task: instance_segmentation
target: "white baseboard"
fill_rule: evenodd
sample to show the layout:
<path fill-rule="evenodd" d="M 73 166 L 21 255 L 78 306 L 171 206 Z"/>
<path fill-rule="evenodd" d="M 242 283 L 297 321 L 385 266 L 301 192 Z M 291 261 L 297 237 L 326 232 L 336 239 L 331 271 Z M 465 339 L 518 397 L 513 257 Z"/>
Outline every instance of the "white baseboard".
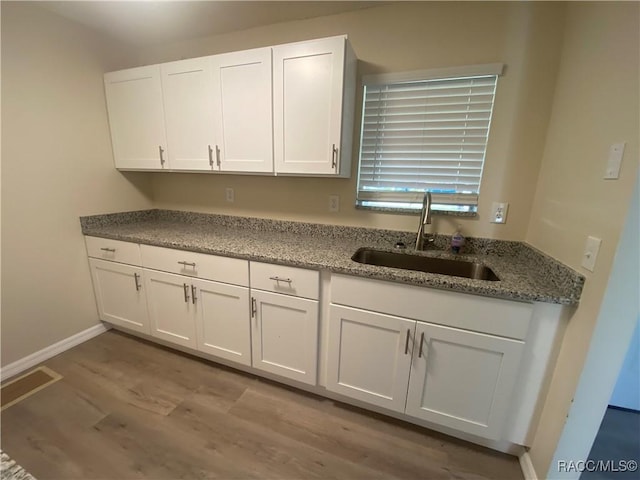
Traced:
<path fill-rule="evenodd" d="M 524 475 L 525 480 L 539 480 L 537 475 L 530 456 L 528 451 L 526 451 L 519 456 L 519 460 L 522 471 Z"/>
<path fill-rule="evenodd" d="M 5 366 L 0 371 L 0 378 L 4 380 L 32 367 L 54 356 L 97 336 L 109 330 L 111 328 L 102 323 L 96 325 L 58 342 L 43 349 Z"/>

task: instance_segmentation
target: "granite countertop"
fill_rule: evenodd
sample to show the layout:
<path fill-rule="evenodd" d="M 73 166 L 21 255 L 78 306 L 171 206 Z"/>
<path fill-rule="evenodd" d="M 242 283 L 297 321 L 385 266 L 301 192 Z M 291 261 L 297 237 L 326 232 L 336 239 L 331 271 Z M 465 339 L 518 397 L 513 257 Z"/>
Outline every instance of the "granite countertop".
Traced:
<path fill-rule="evenodd" d="M 474 238 L 468 238 L 463 255 L 454 255 L 447 252 L 448 236 L 436 236 L 434 249 L 418 253 L 422 255 L 478 261 L 490 267 L 501 281 L 478 280 L 361 264 L 351 260 L 351 256 L 359 247 L 369 247 L 392 251 L 396 241 L 404 241 L 408 247 L 406 253 L 414 253 L 412 245 L 415 241 L 415 233 L 355 227 L 336 226 L 165 210 L 147 210 L 81 217 L 82 232 L 86 235 L 278 264 L 308 268 L 408 284 L 521 301 L 534 301 L 570 305 L 578 303 L 585 277 L 524 243 Z"/>

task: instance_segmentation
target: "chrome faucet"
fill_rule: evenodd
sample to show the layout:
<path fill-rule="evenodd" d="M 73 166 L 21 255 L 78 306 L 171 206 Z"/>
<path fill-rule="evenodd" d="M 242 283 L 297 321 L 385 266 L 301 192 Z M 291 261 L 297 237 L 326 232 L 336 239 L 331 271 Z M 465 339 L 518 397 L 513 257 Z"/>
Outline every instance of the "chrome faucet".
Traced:
<path fill-rule="evenodd" d="M 432 200 L 430 191 L 426 191 L 424 196 L 420 219 L 415 246 L 416 250 L 424 250 L 425 246 L 425 241 L 429 244 L 433 244 L 435 239 L 433 235 L 425 232 L 425 226 L 431 224 L 431 206 Z"/>

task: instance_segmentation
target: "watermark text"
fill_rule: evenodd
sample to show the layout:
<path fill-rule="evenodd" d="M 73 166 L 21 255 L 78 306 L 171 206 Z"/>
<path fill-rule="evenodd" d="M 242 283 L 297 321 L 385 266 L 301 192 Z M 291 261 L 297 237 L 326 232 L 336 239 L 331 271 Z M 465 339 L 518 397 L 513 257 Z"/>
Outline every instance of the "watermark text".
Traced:
<path fill-rule="evenodd" d="M 559 460 L 557 466 L 558 472 L 566 473 L 575 472 L 610 472 L 614 473 L 619 472 L 635 472 L 638 468 L 638 462 L 635 460 L 583 460 L 579 461 L 567 460 Z"/>

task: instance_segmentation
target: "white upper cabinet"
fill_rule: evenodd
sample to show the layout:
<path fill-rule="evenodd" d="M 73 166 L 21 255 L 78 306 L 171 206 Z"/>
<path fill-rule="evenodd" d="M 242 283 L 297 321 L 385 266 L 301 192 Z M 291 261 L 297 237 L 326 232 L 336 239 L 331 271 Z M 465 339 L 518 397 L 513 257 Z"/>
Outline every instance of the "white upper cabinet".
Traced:
<path fill-rule="evenodd" d="M 120 169 L 160 170 L 168 168 L 167 159 L 167 143 L 165 129 L 160 66 L 155 65 L 108 73 L 104 75 L 104 80 L 114 156 L 115 166 Z"/>
<path fill-rule="evenodd" d="M 350 176 L 351 145 L 355 91 L 355 57 L 345 36 L 334 37 L 273 47 L 274 158 L 276 174 L 325 175 Z"/>
<path fill-rule="evenodd" d="M 217 136 L 216 152 L 221 171 L 230 172 L 248 172 L 273 173 L 272 109 L 271 94 L 272 82 L 271 47 L 212 56 L 213 80 L 214 113 Z"/>
<path fill-rule="evenodd" d="M 113 72 L 105 74 L 106 93 L 116 168 L 127 170 L 155 170 L 247 173 L 310 176 L 350 176 L 355 93 L 356 58 L 345 35 L 328 38 L 191 59 Z"/>
<path fill-rule="evenodd" d="M 218 166 L 215 160 L 215 150 L 216 139 L 215 130 L 213 90 L 212 86 L 213 68 L 210 56 L 168 63 L 160 65 L 162 76 L 162 87 L 166 120 L 167 139 L 169 148 L 169 165 L 171 170 L 217 170 Z"/>

